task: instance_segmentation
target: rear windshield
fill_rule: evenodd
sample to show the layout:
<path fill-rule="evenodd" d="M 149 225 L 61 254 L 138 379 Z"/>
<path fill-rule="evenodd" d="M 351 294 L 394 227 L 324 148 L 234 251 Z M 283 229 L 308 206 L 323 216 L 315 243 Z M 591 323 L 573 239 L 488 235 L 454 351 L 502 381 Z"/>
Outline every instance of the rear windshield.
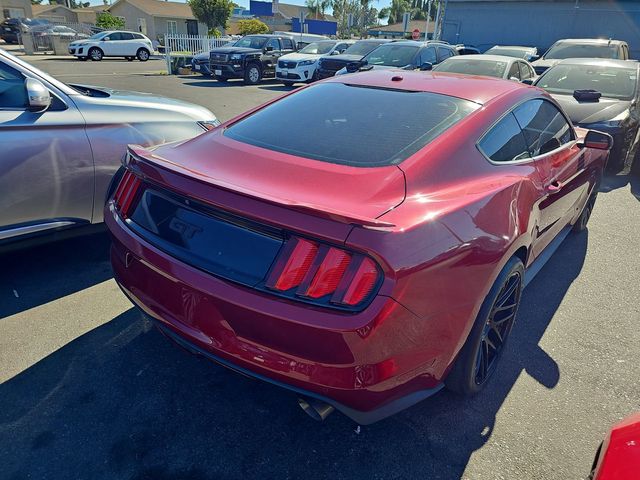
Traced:
<path fill-rule="evenodd" d="M 528 55 L 530 53 L 524 50 L 504 48 L 500 47 L 493 47 L 488 50 L 484 53 L 487 54 L 501 55 L 525 59 Z"/>
<path fill-rule="evenodd" d="M 606 97 L 629 100 L 634 96 L 637 82 L 637 67 L 631 68 L 616 68 L 609 66 L 577 65 L 557 65 L 547 71 L 535 84 L 551 93 L 572 95 L 575 90 L 586 89 L 596 90 Z"/>
<path fill-rule="evenodd" d="M 500 61 L 473 59 L 456 59 L 443 62 L 434 68 L 435 71 L 474 75 L 478 75 L 502 78 L 504 75 L 507 64 L 507 62 Z"/>
<path fill-rule="evenodd" d="M 603 58 L 618 59 L 618 50 L 616 46 L 603 44 L 604 45 L 584 44 L 564 44 L 562 43 L 552 47 L 544 56 L 545 59 L 556 59 L 579 58 Z"/>
<path fill-rule="evenodd" d="M 325 83 L 312 86 L 272 104 L 260 110 L 226 129 L 224 135 L 238 141 L 275 151 L 332 163 L 363 167 L 385 166 L 399 163 L 426 145 L 479 107 L 477 103 L 439 94 L 375 88 L 337 83 Z"/>
<path fill-rule="evenodd" d="M 363 56 L 367 54 L 384 43 L 374 42 L 359 41 L 350 46 L 347 50 L 345 50 L 344 54 L 359 55 Z"/>
<path fill-rule="evenodd" d="M 299 51 L 299 53 L 310 54 L 325 54 L 329 52 L 337 42 L 333 41 L 328 41 L 324 42 L 314 42 L 309 44 Z"/>

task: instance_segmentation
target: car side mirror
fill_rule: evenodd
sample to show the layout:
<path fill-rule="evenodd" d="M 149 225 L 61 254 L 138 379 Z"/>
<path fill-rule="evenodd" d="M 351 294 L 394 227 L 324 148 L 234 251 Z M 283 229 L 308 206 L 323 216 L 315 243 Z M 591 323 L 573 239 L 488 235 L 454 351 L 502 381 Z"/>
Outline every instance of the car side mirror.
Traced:
<path fill-rule="evenodd" d="M 362 65 L 362 63 L 360 62 L 351 62 L 346 65 L 346 69 L 348 73 L 354 73 L 358 71 Z"/>
<path fill-rule="evenodd" d="M 342 53 L 343 52 L 337 51 L 339 50 L 335 50 L 330 54 L 333 55 L 338 55 Z"/>
<path fill-rule="evenodd" d="M 48 109 L 51 104 L 51 95 L 48 89 L 44 85 L 43 83 L 36 79 L 30 78 L 25 79 L 25 87 L 28 99 L 28 110 L 34 112 L 42 112 Z"/>
<path fill-rule="evenodd" d="M 613 138 L 608 134 L 594 130 L 589 130 L 586 135 L 581 145 L 583 147 L 595 149 L 600 150 L 610 150 L 613 145 Z"/>
<path fill-rule="evenodd" d="M 421 71 L 431 71 L 433 68 L 433 64 L 429 62 L 422 63 L 419 69 Z"/>
<path fill-rule="evenodd" d="M 274 51 L 274 47 L 272 46 L 266 46 L 265 48 L 265 52 L 270 52 Z"/>
<path fill-rule="evenodd" d="M 104 37 L 100 40 L 103 41 L 109 41 L 110 39 L 110 37 Z"/>
<path fill-rule="evenodd" d="M 528 85 L 533 85 L 534 79 L 530 78 L 526 79 L 521 80 L 521 83 Z"/>

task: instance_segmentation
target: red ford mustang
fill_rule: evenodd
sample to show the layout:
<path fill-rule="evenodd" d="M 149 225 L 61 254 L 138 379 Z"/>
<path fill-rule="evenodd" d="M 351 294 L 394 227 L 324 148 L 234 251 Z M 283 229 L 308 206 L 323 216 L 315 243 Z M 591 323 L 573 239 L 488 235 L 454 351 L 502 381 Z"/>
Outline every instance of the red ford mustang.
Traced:
<path fill-rule="evenodd" d="M 539 89 L 497 79 L 433 73 L 382 70 L 343 76 L 303 88 L 232 120 L 190 141 L 149 150 L 130 147 L 122 177 L 106 206 L 105 218 L 113 237 L 112 260 L 115 277 L 125 294 L 173 340 L 230 368 L 295 391 L 309 415 L 322 419 L 335 408 L 362 424 L 382 419 L 446 387 L 470 395 L 482 388 L 494 372 L 515 319 L 523 288 L 571 228 L 585 229 L 612 141 L 608 135 L 574 128 L 552 98 Z"/>

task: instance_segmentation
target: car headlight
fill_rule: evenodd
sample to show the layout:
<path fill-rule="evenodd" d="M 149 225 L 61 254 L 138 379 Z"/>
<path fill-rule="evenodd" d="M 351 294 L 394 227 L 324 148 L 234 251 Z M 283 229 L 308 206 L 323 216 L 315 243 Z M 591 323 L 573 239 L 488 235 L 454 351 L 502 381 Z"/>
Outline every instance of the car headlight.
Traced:
<path fill-rule="evenodd" d="M 232 61 L 236 61 L 241 60 L 242 56 L 239 54 L 232 54 L 230 57 L 230 58 Z"/>
<path fill-rule="evenodd" d="M 313 64 L 317 61 L 313 60 L 305 60 L 307 61 L 302 61 L 298 63 L 298 66 L 308 66 Z"/>
<path fill-rule="evenodd" d="M 198 122 L 198 123 L 204 130 L 208 131 L 212 130 L 221 124 L 221 122 L 217 119 L 212 119 L 214 120 L 202 121 Z"/>

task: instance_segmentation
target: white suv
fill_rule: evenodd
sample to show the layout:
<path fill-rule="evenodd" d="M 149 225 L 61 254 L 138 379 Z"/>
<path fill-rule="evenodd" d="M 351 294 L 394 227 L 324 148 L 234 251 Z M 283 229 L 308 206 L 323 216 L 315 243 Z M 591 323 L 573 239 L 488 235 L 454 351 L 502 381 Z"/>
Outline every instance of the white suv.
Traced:
<path fill-rule="evenodd" d="M 152 43 L 150 39 L 141 33 L 122 31 L 106 31 L 95 34 L 87 39 L 75 41 L 69 44 L 69 53 L 75 56 L 80 60 L 85 60 L 89 58 L 93 61 L 100 61 L 104 57 L 123 57 L 130 61 L 136 58 L 141 61 L 147 61 L 153 51 Z"/>
<path fill-rule="evenodd" d="M 315 80 L 315 73 L 319 58 L 324 56 L 340 54 L 356 41 L 354 40 L 323 40 L 315 42 L 309 44 L 297 52 L 292 53 L 279 57 L 276 69 L 276 79 L 281 81 L 286 86 L 290 86 L 297 82 L 309 82 Z"/>

